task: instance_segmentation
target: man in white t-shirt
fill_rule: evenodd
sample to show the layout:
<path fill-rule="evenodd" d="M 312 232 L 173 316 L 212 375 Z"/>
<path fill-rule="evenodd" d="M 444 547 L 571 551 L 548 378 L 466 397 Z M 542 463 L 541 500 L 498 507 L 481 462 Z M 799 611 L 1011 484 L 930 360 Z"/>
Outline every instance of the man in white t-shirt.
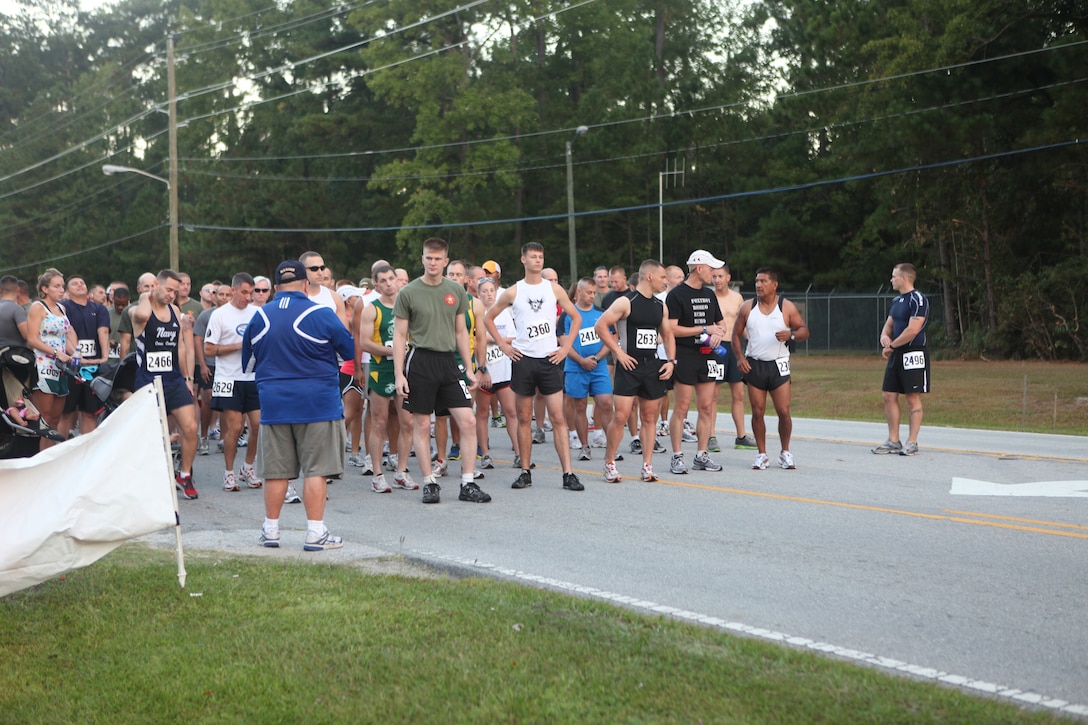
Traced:
<path fill-rule="evenodd" d="M 328 269 L 321 254 L 314 251 L 308 251 L 299 256 L 299 260 L 307 270 L 307 285 L 306 294 L 314 302 L 332 309 L 344 325 L 347 330 L 350 326 L 344 301 L 340 296 L 335 294 L 324 284 L 326 273 Z"/>
<path fill-rule="evenodd" d="M 260 405 L 254 373 L 243 369 L 241 352 L 243 336 L 257 308 L 252 303 L 254 278 L 245 272 L 234 275 L 231 286 L 232 294 L 230 302 L 212 311 L 204 338 L 204 355 L 215 356 L 216 361 L 210 406 L 221 414 L 221 434 L 225 463 L 223 487 L 225 491 L 239 491 L 238 477 L 250 488 L 261 488 L 263 483 L 253 470 L 260 424 Z M 239 438 L 247 419 L 250 431 L 245 462 L 236 478 L 234 468 Z"/>

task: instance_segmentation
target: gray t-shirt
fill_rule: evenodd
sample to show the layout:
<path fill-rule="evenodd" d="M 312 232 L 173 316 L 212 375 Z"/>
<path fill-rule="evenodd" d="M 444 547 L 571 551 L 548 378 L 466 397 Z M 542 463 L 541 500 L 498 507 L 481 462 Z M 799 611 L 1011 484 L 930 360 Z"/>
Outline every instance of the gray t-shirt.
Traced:
<path fill-rule="evenodd" d="M 212 307 L 202 311 L 196 319 L 193 328 L 193 336 L 200 339 L 195 343 L 203 349 L 203 339 L 206 334 L 212 313 L 218 308 Z M 216 359 L 214 356 L 204 355 L 205 364 L 210 367 L 214 367 L 216 363 Z"/>
<path fill-rule="evenodd" d="M 15 346 L 26 347 L 26 341 L 19 330 L 18 325 L 27 321 L 27 311 L 13 300 L 0 300 L 0 347 Z"/>

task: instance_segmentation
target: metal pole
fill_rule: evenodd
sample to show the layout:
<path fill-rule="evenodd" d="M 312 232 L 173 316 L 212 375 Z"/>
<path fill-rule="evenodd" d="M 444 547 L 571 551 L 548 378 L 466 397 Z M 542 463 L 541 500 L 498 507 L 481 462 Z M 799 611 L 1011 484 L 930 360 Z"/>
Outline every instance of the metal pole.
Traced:
<path fill-rule="evenodd" d="M 571 279 L 574 283 L 578 281 L 577 270 L 576 239 L 574 212 L 574 194 L 572 164 L 572 141 L 567 140 L 566 145 L 567 200 L 568 212 L 568 230 Z"/>
<path fill-rule="evenodd" d="M 659 261 L 663 262 L 663 180 L 666 172 L 659 172 Z"/>
<path fill-rule="evenodd" d="M 178 167 L 177 122 L 174 47 L 172 36 L 167 41 L 167 62 L 169 113 L 169 149 L 170 163 L 168 188 L 169 198 L 169 216 L 170 228 L 169 251 L 169 268 L 175 271 L 179 271 L 178 208 Z"/>

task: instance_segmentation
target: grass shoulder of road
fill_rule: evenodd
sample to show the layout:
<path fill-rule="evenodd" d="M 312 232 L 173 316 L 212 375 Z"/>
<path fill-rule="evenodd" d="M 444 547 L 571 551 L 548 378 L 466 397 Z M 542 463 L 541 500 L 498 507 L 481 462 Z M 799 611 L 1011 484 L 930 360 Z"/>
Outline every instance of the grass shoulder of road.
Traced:
<path fill-rule="evenodd" d="M 1028 361 L 936 360 L 931 365 L 931 392 L 923 397 L 924 427 L 955 427 L 1077 435 L 1088 435 L 1088 364 Z M 795 417 L 881 422 L 885 420 L 881 392 L 885 363 L 876 353 L 870 356 L 832 356 L 795 354 L 792 358 L 791 409 Z M 728 412 L 728 403 L 723 396 L 719 401 L 721 412 Z M 905 408 L 901 419 L 906 424 Z"/>
<path fill-rule="evenodd" d="M 1007 703 L 677 621 L 643 615 L 611 605 L 493 580 L 378 576 L 345 566 L 191 553 L 187 589 L 178 588 L 172 553 L 130 544 L 91 566 L 0 600 L 0 721 L 26 724 L 68 722 L 148 723 L 259 722 L 667 722 L 776 723 L 1057 722 L 1053 713 L 1027 711 Z"/>

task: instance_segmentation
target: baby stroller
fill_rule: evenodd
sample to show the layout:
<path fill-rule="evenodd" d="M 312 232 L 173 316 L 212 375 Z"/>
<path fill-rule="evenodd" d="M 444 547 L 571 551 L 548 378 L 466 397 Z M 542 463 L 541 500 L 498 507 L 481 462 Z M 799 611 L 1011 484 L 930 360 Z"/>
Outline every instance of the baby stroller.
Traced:
<path fill-rule="evenodd" d="M 38 381 L 33 350 L 24 347 L 8 346 L 0 349 L 0 441 L 0 459 L 24 458 L 35 455 L 39 450 L 39 439 L 44 437 L 58 442 L 64 441 L 64 437 L 42 418 L 31 400 L 31 392 Z"/>
<path fill-rule="evenodd" d="M 89 382 L 92 391 L 104 406 L 97 421 L 100 423 L 114 411 L 135 390 L 135 379 L 137 366 L 135 353 L 131 353 L 122 360 L 109 362 L 98 366 L 93 377 Z"/>

